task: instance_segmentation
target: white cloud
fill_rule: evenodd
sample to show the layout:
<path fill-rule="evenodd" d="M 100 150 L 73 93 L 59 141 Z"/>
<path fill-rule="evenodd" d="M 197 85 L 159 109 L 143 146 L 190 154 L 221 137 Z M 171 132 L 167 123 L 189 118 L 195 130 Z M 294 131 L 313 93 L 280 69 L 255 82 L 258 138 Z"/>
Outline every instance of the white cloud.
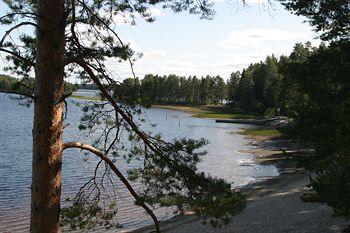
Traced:
<path fill-rule="evenodd" d="M 162 57 L 166 56 L 167 52 L 164 50 L 155 50 L 151 51 L 147 51 L 143 52 L 144 57 L 151 57 L 153 58 Z"/>
<path fill-rule="evenodd" d="M 132 50 L 136 51 L 137 52 L 141 50 L 137 44 L 133 39 L 125 39 L 123 40 L 122 38 L 122 40 L 124 44 L 128 44 Z"/>
<path fill-rule="evenodd" d="M 180 58 L 196 59 L 201 59 L 206 58 L 206 55 L 201 53 L 196 53 L 198 54 L 184 54 L 177 56 Z"/>
<path fill-rule="evenodd" d="M 270 2 L 267 0 L 245 0 L 246 4 L 267 4 Z"/>
<path fill-rule="evenodd" d="M 218 3 L 224 3 L 226 1 L 224 0 L 214 0 L 211 2 Z"/>
<path fill-rule="evenodd" d="M 119 14 L 113 16 L 113 20 L 114 24 L 119 26 L 120 25 L 132 25 L 132 18 L 128 15 L 123 13 L 119 13 Z"/>
<path fill-rule="evenodd" d="M 267 0 L 245 0 L 245 2 L 247 5 L 252 4 L 267 4 L 270 2 Z M 230 4 L 235 3 L 229 0 L 212 0 L 212 2 L 217 3 L 226 3 Z M 240 0 L 237 0 L 236 4 L 242 4 L 244 3 Z"/>
<path fill-rule="evenodd" d="M 138 23 L 134 21 L 143 20 L 141 15 L 137 13 L 134 14 L 134 18 L 135 16 L 134 20 L 129 13 L 120 13 L 118 14 L 113 16 L 113 20 L 114 24 L 118 26 L 123 25 L 127 25 L 132 26 L 136 23 Z M 148 9 L 148 13 L 149 13 L 151 17 L 157 18 L 158 17 L 164 16 L 167 14 L 162 9 L 155 7 L 153 7 Z"/>
<path fill-rule="evenodd" d="M 172 67 L 176 67 L 187 68 L 194 67 L 195 65 L 195 63 L 190 61 L 176 60 L 169 60 L 161 63 Z"/>
<path fill-rule="evenodd" d="M 164 11 L 164 10 L 161 9 L 156 7 L 151 8 L 149 10 L 150 14 L 154 17 L 164 16 L 166 15 Z"/>
<path fill-rule="evenodd" d="M 289 41 L 297 39 L 308 38 L 311 36 L 308 33 L 294 32 L 284 30 L 272 29 L 250 29 L 242 31 L 233 31 L 229 33 L 229 38 L 222 40 L 216 42 L 220 47 L 228 49 L 244 48 L 251 47 L 259 47 L 265 44 L 263 43 L 276 42 Z"/>

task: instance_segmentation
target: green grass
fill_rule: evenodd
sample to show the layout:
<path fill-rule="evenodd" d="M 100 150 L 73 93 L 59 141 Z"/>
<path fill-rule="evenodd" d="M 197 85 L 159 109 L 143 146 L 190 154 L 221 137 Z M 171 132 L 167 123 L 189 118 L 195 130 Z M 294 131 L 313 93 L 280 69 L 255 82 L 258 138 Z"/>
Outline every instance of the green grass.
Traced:
<path fill-rule="evenodd" d="M 72 98 L 84 100 L 100 101 L 101 99 L 101 98 L 96 96 L 92 97 L 78 95 L 74 95 L 74 94 L 70 96 Z"/>
<path fill-rule="evenodd" d="M 205 118 L 226 119 L 248 119 L 255 118 L 258 116 L 251 114 L 249 114 L 237 109 L 231 108 L 227 106 L 217 105 L 201 105 L 193 106 L 173 105 L 153 105 L 154 107 L 163 108 L 181 111 L 189 113 L 194 117 L 201 118 Z"/>
<path fill-rule="evenodd" d="M 276 129 L 257 128 L 256 128 L 252 128 L 248 129 L 244 129 L 242 133 L 241 131 L 241 134 L 249 136 L 259 136 L 276 137 L 280 137 L 282 134 Z"/>
<path fill-rule="evenodd" d="M 247 119 L 254 118 L 254 116 L 252 115 L 241 113 L 225 113 L 207 112 L 201 112 L 203 113 L 199 113 L 193 114 L 193 117 L 202 118 L 207 118 L 224 119 Z"/>

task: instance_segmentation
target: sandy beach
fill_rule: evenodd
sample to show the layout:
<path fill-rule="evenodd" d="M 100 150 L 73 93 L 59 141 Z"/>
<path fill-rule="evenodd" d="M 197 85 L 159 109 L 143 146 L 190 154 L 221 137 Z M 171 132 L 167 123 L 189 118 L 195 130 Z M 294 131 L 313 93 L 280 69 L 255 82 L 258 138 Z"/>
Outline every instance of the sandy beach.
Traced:
<path fill-rule="evenodd" d="M 252 184 L 241 189 L 247 196 L 248 203 L 246 208 L 239 214 L 233 217 L 230 223 L 220 228 L 214 228 L 209 225 L 203 225 L 200 217 L 191 215 L 185 216 L 177 216 L 161 224 L 161 231 L 169 233 L 215 233 L 213 232 L 228 233 L 238 232 L 245 233 L 332 233 L 341 232 L 344 227 L 350 223 L 344 219 L 340 218 L 334 218 L 332 209 L 325 204 L 316 202 L 305 202 L 301 201 L 300 197 L 303 193 L 311 191 L 307 187 L 309 174 L 303 169 L 297 166 L 297 163 L 293 159 L 294 156 L 300 156 L 300 152 L 297 152 L 297 146 L 283 140 L 278 140 L 267 137 L 254 137 L 252 142 L 256 149 L 247 151 L 241 151 L 244 153 L 253 153 L 257 155 L 256 162 L 266 164 L 273 164 L 279 169 L 280 175 L 276 177 L 268 178 Z M 153 225 L 136 230 L 131 231 L 135 233 L 148 232 L 153 232 Z"/>

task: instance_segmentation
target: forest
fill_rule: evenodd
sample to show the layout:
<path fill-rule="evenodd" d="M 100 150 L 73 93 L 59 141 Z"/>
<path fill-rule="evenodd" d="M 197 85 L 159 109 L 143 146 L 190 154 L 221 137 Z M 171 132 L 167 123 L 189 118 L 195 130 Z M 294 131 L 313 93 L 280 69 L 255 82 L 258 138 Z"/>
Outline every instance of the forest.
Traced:
<path fill-rule="evenodd" d="M 122 102 L 136 104 L 142 104 L 146 105 L 159 104 L 196 105 L 219 104 L 227 104 L 240 109 L 266 116 L 282 115 L 294 118 L 301 107 L 307 104 L 309 94 L 305 85 L 311 85 L 304 80 L 305 74 L 302 69 L 310 68 L 314 66 L 327 66 L 332 70 L 342 69 L 341 64 L 337 63 L 329 64 L 326 58 L 322 59 L 322 54 L 329 53 L 336 53 L 342 49 L 345 57 L 348 46 L 345 42 L 333 43 L 327 46 L 324 42 L 318 47 L 312 46 L 310 42 L 304 44 L 300 43 L 295 45 L 293 51 L 288 56 L 284 55 L 278 58 L 273 55 L 267 56 L 265 60 L 250 65 L 241 71 L 237 71 L 233 72 L 226 82 L 219 75 L 215 76 L 205 76 L 199 77 L 193 76 L 185 77 L 174 74 L 166 75 L 162 76 L 153 74 L 147 74 L 141 80 L 137 77 L 124 79 L 121 84 L 114 89 L 114 94 L 115 98 Z M 330 80 L 329 85 L 337 80 Z M 319 57 L 316 61 L 315 57 Z"/>
<path fill-rule="evenodd" d="M 309 143 L 316 151 L 315 156 L 310 156 L 302 161 L 302 164 L 317 174 L 311 181 L 314 188 L 320 194 L 322 199 L 334 207 L 337 214 L 350 217 L 350 187 L 349 183 L 350 179 L 350 133 L 350 42 L 346 40 L 338 40 L 327 43 L 322 43 L 317 47 L 312 46 L 310 42 L 303 44 L 297 43 L 290 55 L 277 58 L 273 55 L 267 56 L 265 60 L 258 63 L 251 64 L 241 71 L 233 72 L 226 83 L 220 76 L 207 76 L 199 78 L 192 76 L 187 78 L 174 75 L 163 76 L 148 74 L 143 79 L 133 78 L 125 79 L 115 92 L 116 98 L 123 102 L 149 105 L 154 104 L 169 104 L 192 105 L 221 104 L 225 103 L 235 109 L 239 109 L 267 117 L 276 116 L 286 116 L 294 121 L 285 128 L 280 129 L 286 137 L 305 143 Z"/>

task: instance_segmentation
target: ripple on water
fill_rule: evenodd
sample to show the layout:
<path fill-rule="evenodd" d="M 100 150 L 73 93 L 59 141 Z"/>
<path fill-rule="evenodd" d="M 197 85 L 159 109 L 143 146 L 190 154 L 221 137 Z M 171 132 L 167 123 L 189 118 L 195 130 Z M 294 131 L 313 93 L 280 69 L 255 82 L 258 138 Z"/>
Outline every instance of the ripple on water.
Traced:
<path fill-rule="evenodd" d="M 279 175 L 274 166 L 263 166 L 252 163 L 253 155 L 238 153 L 241 149 L 246 149 L 249 141 L 239 134 L 234 134 L 230 132 L 236 132 L 241 128 L 250 126 L 231 124 L 216 124 L 214 120 L 206 119 L 192 118 L 187 114 L 181 112 L 164 109 L 146 109 L 148 118 L 157 124 L 157 128 L 146 127 L 151 130 L 162 135 L 167 140 L 178 137 L 198 138 L 205 137 L 211 143 L 205 148 L 209 153 L 203 157 L 203 161 L 199 165 L 199 169 L 215 176 L 223 178 L 237 186 L 245 185 L 260 177 Z M 0 152 L 0 232 L 28 232 L 29 228 L 31 169 L 31 136 L 33 109 L 17 105 L 15 101 L 0 95 L 0 122 L 7 122 L 0 127 L 0 141 L 2 145 Z M 93 175 L 94 168 L 98 160 L 92 156 L 83 156 L 79 150 L 70 150 L 64 153 L 63 165 L 62 198 L 64 207 L 68 203 L 64 201 L 66 197 L 73 197 L 81 186 Z M 143 209 L 134 205 L 133 199 L 120 182 L 116 183 L 118 198 L 118 217 L 116 221 L 128 229 L 137 228 L 152 223 L 150 217 L 144 213 Z M 68 115 L 69 125 L 64 134 L 64 140 L 72 140 L 85 137 L 79 137 L 76 130 L 81 114 L 79 107 L 70 104 Z M 160 208 L 155 211 L 160 219 L 172 217 L 172 210 Z M 119 168 L 125 173 L 128 167 L 136 165 L 129 165 L 118 159 Z M 91 158 L 87 162 L 83 162 L 86 157 Z M 138 184 L 134 184 L 137 189 L 142 187 Z M 179 125 L 179 118 L 182 123 Z"/>

